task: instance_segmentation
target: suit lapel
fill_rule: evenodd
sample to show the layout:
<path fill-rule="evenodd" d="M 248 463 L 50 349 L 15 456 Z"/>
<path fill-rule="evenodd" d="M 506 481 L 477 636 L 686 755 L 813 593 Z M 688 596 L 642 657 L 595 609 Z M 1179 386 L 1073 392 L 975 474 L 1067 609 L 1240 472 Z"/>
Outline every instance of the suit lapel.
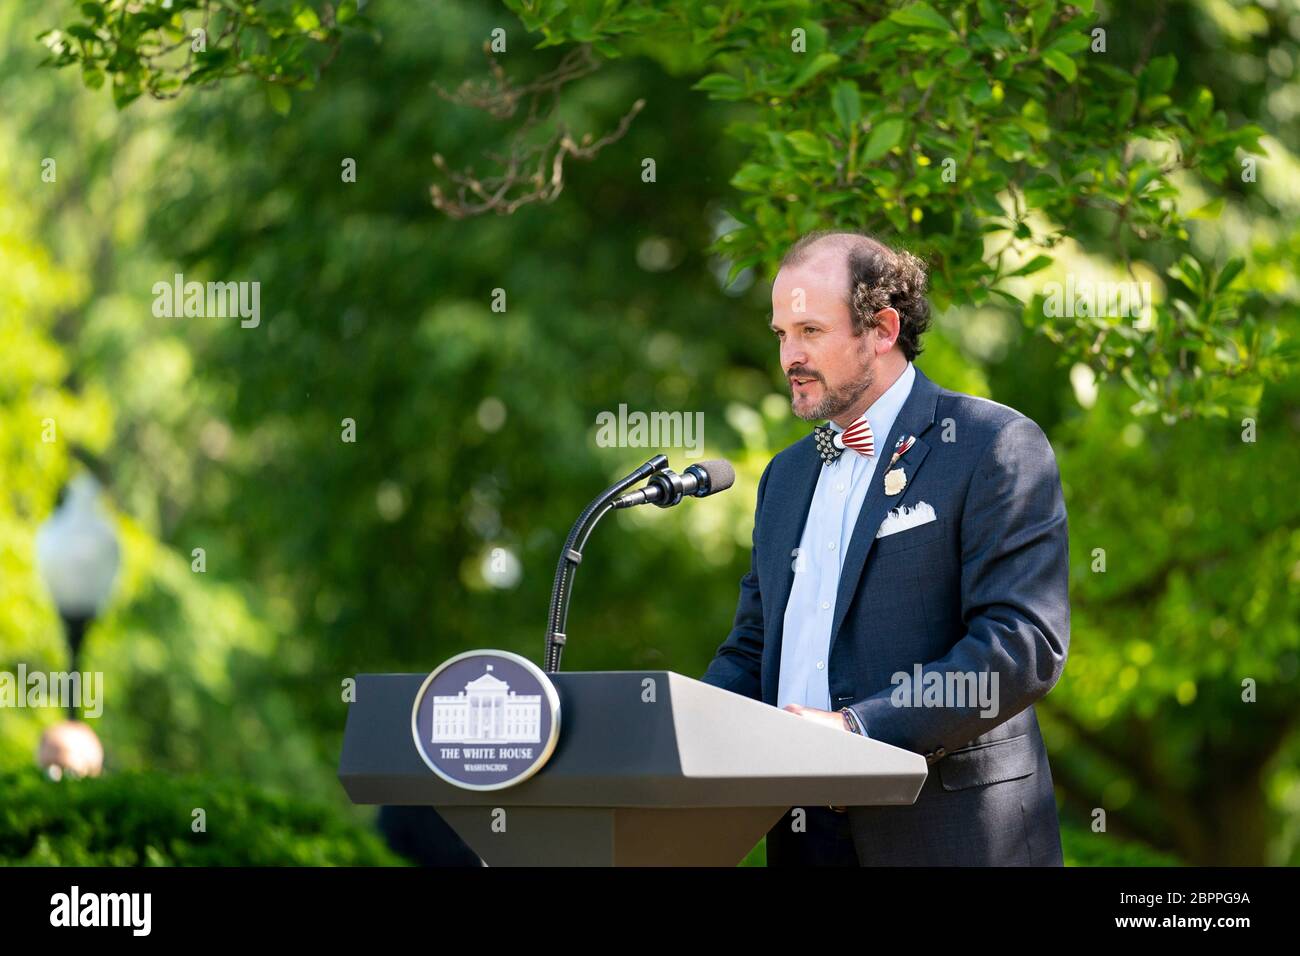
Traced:
<path fill-rule="evenodd" d="M 889 510 L 899 505 L 914 487 L 915 476 L 928 454 L 929 445 L 921 440 L 921 436 L 933 423 L 939 388 L 916 367 L 912 390 L 900 411 L 886 441 L 879 446 L 880 457 L 856 522 L 839 580 L 830 645 L 832 650 L 881 523 Z M 900 436 L 917 435 L 917 441 L 895 466 L 903 469 L 907 477 L 907 483 L 902 493 L 891 497 L 884 493 L 884 479 L 896 444 Z"/>

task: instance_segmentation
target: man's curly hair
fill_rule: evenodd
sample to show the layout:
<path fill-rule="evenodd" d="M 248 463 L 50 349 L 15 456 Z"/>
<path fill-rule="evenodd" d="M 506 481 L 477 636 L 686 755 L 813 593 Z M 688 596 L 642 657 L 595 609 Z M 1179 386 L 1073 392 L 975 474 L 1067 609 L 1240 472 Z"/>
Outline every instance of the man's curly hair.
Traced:
<path fill-rule="evenodd" d="M 828 245 L 846 252 L 849 271 L 849 285 L 846 297 L 853 323 L 854 334 L 859 335 L 878 324 L 875 315 L 884 308 L 893 307 L 900 315 L 900 329 L 896 344 L 910 362 L 923 350 L 919 340 L 930 324 L 930 308 L 927 298 L 927 271 L 923 261 L 905 250 L 892 250 L 868 234 L 821 229 L 804 235 L 788 250 L 781 263 L 781 268 L 802 263 L 812 254 L 814 246 Z"/>

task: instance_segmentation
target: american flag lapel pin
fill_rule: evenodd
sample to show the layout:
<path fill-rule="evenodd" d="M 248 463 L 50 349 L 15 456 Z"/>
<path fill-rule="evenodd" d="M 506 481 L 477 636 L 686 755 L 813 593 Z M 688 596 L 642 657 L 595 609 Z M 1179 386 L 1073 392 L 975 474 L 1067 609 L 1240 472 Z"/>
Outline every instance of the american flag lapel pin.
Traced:
<path fill-rule="evenodd" d="M 916 440 L 914 435 L 908 435 L 899 437 L 897 442 L 886 473 L 884 477 L 884 488 L 886 495 L 893 496 L 900 494 L 905 488 L 907 483 L 907 476 L 901 467 L 895 469 L 894 464 L 912 447 Z"/>

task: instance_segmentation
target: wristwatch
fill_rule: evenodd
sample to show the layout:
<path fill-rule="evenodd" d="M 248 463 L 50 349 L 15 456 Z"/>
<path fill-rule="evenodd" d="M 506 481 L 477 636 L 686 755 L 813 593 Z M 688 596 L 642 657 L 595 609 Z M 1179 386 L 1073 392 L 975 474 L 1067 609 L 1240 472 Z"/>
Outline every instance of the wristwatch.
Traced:
<path fill-rule="evenodd" d="M 861 723 L 855 712 L 848 708 L 849 707 L 841 708 L 840 712 L 843 717 L 847 731 L 866 736 L 865 731 L 862 727 Z"/>
<path fill-rule="evenodd" d="M 855 713 L 849 707 L 841 708 L 840 712 L 844 721 L 846 730 L 850 732 L 866 736 L 860 721 Z M 829 805 L 829 809 L 838 813 L 846 813 L 847 807 L 841 806 Z"/>

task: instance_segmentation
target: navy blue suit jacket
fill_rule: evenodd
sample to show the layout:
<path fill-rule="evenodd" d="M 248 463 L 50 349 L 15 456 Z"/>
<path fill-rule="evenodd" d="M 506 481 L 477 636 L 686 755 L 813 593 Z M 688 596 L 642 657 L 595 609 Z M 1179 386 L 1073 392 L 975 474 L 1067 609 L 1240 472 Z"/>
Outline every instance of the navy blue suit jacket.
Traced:
<path fill-rule="evenodd" d="M 848 812 L 858 859 L 864 865 L 1060 864 L 1062 854 L 1048 759 L 1032 704 L 1054 686 L 1066 661 L 1069 631 L 1067 520 L 1055 454 L 1035 422 L 1007 406 L 940 388 L 920 370 L 890 435 L 876 445 L 882 452 L 845 556 L 838 587 L 828 665 L 832 709 L 852 707 L 870 737 L 927 756 L 931 772 L 915 804 L 903 807 L 851 807 Z M 707 683 L 776 705 L 784 615 L 794 575 L 793 566 L 821 464 L 811 434 L 775 456 L 759 481 L 750 571 L 742 578 L 734 626 L 702 678 Z M 979 702 L 948 697 L 942 706 L 900 706 L 895 674 L 914 676 L 919 664 L 923 683 L 933 675 L 997 675 L 997 713 L 985 717 Z M 937 519 L 877 539 L 877 531 L 891 507 L 931 504 Z M 911 434 L 917 441 L 898 462 L 908 478 L 901 495 L 884 494 L 885 467 L 899 437 Z"/>

